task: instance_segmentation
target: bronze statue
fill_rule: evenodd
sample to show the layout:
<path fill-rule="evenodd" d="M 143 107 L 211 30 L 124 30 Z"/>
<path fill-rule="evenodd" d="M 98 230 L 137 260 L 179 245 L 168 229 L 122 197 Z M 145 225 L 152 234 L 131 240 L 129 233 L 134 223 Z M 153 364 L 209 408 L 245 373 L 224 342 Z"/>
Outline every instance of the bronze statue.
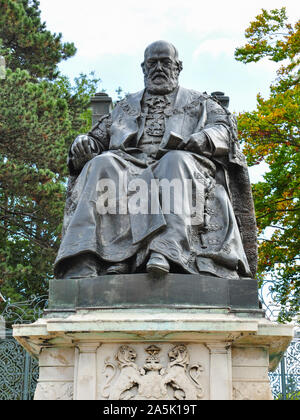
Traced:
<path fill-rule="evenodd" d="M 57 278 L 90 277 L 107 274 L 138 273 L 142 272 L 207 274 L 231 279 L 254 276 L 256 257 L 256 230 L 253 203 L 245 159 L 238 147 L 236 118 L 215 97 L 178 86 L 178 79 L 182 66 L 176 48 L 168 42 L 158 40 L 147 47 L 142 65 L 146 88 L 118 102 L 111 114 L 103 116 L 87 135 L 79 135 L 70 147 L 68 162 L 70 174 L 77 177 L 69 196 L 65 212 L 62 241 L 55 264 L 55 274 Z M 169 185 L 169 207 L 162 204 L 162 182 Z M 142 211 L 130 211 L 130 199 L 138 206 L 143 199 Z M 148 192 L 139 193 L 132 186 L 148 186 Z M 190 199 L 182 196 L 189 185 Z"/>

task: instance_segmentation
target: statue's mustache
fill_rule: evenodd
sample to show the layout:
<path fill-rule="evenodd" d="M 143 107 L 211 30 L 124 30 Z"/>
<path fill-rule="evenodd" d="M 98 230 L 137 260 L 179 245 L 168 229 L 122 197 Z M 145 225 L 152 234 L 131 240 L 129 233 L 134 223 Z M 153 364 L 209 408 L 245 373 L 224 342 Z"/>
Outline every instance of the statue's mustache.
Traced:
<path fill-rule="evenodd" d="M 161 71 L 156 71 L 151 74 L 149 74 L 150 78 L 153 79 L 160 77 L 162 77 L 167 80 L 168 79 L 168 75 L 165 72 Z"/>

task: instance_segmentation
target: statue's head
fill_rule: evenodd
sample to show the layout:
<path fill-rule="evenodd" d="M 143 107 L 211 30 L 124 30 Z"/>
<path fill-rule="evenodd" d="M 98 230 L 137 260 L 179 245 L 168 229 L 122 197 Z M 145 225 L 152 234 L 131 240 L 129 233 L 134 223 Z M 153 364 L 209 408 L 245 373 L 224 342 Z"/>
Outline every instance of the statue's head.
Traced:
<path fill-rule="evenodd" d="M 141 65 L 143 70 L 145 83 L 145 87 L 150 93 L 159 94 L 166 94 L 172 92 L 178 85 L 178 80 L 179 74 L 182 69 L 182 63 L 178 58 L 178 53 L 176 48 L 171 43 L 164 41 L 156 41 L 147 47 L 144 54 L 144 61 Z"/>
<path fill-rule="evenodd" d="M 124 367 L 133 364 L 137 356 L 136 352 L 135 351 L 132 347 L 126 345 L 122 345 L 119 349 L 117 354 L 115 357 L 118 362 L 120 366 Z"/>

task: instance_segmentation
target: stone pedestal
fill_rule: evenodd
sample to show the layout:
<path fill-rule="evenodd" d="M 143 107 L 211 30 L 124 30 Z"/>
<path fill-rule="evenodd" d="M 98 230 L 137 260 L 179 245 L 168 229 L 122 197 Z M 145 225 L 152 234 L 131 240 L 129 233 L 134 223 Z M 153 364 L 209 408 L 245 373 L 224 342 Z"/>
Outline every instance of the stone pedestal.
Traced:
<path fill-rule="evenodd" d="M 50 287 L 50 307 L 43 317 L 31 325 L 14 325 L 14 337 L 33 355 L 39 358 L 40 372 L 35 399 L 111 400 L 195 400 L 272 399 L 267 370 L 275 368 L 292 338 L 293 326 L 275 324 L 265 319 L 251 291 L 255 285 L 254 280 L 245 280 L 244 289 L 250 299 L 244 298 L 244 304 L 238 307 L 237 295 L 242 285 L 237 281 L 235 290 L 227 281 L 226 288 L 220 279 L 213 278 L 214 288 L 208 289 L 209 277 L 196 276 L 200 282 L 196 291 L 198 298 L 189 306 L 186 301 L 192 297 L 177 295 L 183 280 L 192 282 L 198 280 L 192 276 L 169 275 L 165 280 L 152 278 L 147 275 L 139 275 L 141 286 L 148 281 L 148 286 L 140 289 L 140 301 L 135 302 L 135 296 L 124 292 L 132 287 L 129 276 L 127 285 L 120 281 L 119 276 L 94 279 L 93 291 L 101 289 L 103 294 L 86 293 L 90 288 L 84 289 L 88 282 L 82 280 L 73 282 L 74 290 L 67 295 L 68 305 L 63 303 L 63 290 L 67 282 L 53 282 Z M 217 295 L 218 305 L 207 304 L 212 294 L 222 290 L 224 295 Z M 112 293 L 115 297 L 116 306 L 108 307 Z M 160 289 L 150 286 L 157 281 L 161 283 L 160 293 L 155 292 Z M 159 301 L 163 295 L 168 295 L 167 305 Z M 148 287 L 148 304 L 144 303 Z M 87 307 L 79 306 L 84 301 Z"/>

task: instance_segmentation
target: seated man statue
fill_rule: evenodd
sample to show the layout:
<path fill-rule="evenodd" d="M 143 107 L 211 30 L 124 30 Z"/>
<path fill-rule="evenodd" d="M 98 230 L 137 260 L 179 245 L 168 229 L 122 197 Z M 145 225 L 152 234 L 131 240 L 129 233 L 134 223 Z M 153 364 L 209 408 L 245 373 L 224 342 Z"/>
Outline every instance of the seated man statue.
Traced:
<path fill-rule="evenodd" d="M 242 239 L 231 188 L 237 180 L 229 168 L 246 168 L 244 157 L 238 149 L 236 119 L 217 99 L 207 94 L 183 88 L 177 84 L 182 65 L 175 47 L 166 41 L 156 41 L 146 48 L 142 65 L 146 89 L 134 94 L 129 94 L 115 106 L 111 114 L 103 116 L 87 135 L 79 135 L 71 145 L 68 161 L 70 174 L 77 177 L 69 196 L 64 219 L 62 241 L 55 264 L 55 278 L 80 278 L 111 274 L 140 273 L 144 272 L 205 274 L 232 279 L 252 276 Z M 163 204 L 163 185 L 169 185 L 169 205 Z M 234 199 L 243 208 L 242 194 L 235 190 Z"/>

